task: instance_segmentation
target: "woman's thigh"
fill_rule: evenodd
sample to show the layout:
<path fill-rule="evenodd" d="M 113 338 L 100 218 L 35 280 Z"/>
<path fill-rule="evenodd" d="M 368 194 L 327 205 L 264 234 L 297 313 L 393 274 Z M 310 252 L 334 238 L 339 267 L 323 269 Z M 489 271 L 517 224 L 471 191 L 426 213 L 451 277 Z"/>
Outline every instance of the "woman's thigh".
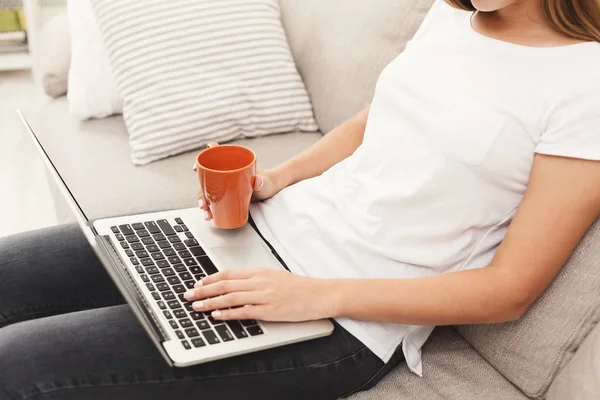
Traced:
<path fill-rule="evenodd" d="M 337 324 L 332 336 L 185 368 L 169 368 L 138 323 L 128 306 L 122 305 L 55 316 L 19 323 L 0 329 L 0 399 L 105 400 L 158 399 L 262 399 L 336 399 L 364 385 L 385 368 L 384 363 L 361 343 Z"/>
<path fill-rule="evenodd" d="M 66 225 L 0 238 L 0 327 L 8 324 L 33 318 L 84 309 L 114 305 L 123 303 L 122 297 L 92 250 L 80 229 L 75 225 Z"/>

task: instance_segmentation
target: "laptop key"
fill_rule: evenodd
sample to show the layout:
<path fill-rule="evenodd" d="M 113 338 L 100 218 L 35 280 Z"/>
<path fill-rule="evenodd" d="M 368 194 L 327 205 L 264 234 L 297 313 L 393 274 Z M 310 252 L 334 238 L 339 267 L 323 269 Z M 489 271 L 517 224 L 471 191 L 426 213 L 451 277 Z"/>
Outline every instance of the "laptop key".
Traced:
<path fill-rule="evenodd" d="M 186 247 L 183 243 L 179 242 L 173 244 L 173 248 L 178 251 L 185 250 L 186 248 Z"/>
<path fill-rule="evenodd" d="M 153 253 L 160 252 L 160 248 L 156 245 L 155 244 L 151 244 L 146 247 L 146 250 L 151 253 Z"/>
<path fill-rule="evenodd" d="M 179 251 L 178 253 L 181 258 L 191 258 L 192 256 L 192 254 L 187 250 L 182 250 L 184 251 Z"/>
<path fill-rule="evenodd" d="M 174 285 L 173 287 L 173 291 L 175 291 L 175 293 L 183 293 L 187 291 L 186 287 L 182 285 Z"/>
<path fill-rule="evenodd" d="M 186 341 L 184 340 L 181 342 L 183 346 L 186 350 L 190 350 L 191 348 L 190 344 Z"/>
<path fill-rule="evenodd" d="M 167 248 L 163 250 L 164 255 L 168 257 L 171 256 L 173 256 L 177 254 L 172 248 Z"/>
<path fill-rule="evenodd" d="M 160 309 L 162 310 L 166 309 L 166 306 L 164 302 L 162 301 L 158 301 L 157 303 Z"/>
<path fill-rule="evenodd" d="M 135 232 L 134 231 L 129 224 L 124 224 L 126 225 L 119 225 L 120 231 L 125 235 L 134 235 Z"/>
<path fill-rule="evenodd" d="M 204 278 L 205 277 L 207 276 L 204 274 L 197 274 L 199 275 L 194 275 L 194 279 L 197 281 L 198 281 Z"/>
<path fill-rule="evenodd" d="M 175 218 L 175 222 L 178 224 L 183 224 L 183 220 L 182 219 L 178 217 L 179 218 Z"/>
<path fill-rule="evenodd" d="M 123 249 L 127 249 L 129 248 L 129 244 L 126 242 L 120 242 L 120 244 Z"/>
<path fill-rule="evenodd" d="M 216 325 L 222 324 L 225 322 L 220 320 L 215 320 L 212 316 L 208 315 L 207 318 L 209 321 L 213 326 Z"/>
<path fill-rule="evenodd" d="M 150 278 L 145 274 L 141 274 L 140 276 L 143 282 L 150 282 Z"/>
<path fill-rule="evenodd" d="M 153 234 L 157 234 L 160 233 L 160 229 L 157 224 L 153 221 L 149 221 L 144 223 L 145 227 L 147 228 L 149 232 Z"/>
<path fill-rule="evenodd" d="M 151 255 L 154 260 L 161 260 L 165 258 L 161 252 L 155 252 L 151 254 Z"/>
<path fill-rule="evenodd" d="M 185 337 L 181 331 L 180 330 L 176 330 L 175 332 L 178 338 L 180 339 L 184 339 Z"/>
<path fill-rule="evenodd" d="M 118 233 L 114 235 L 116 236 L 114 237 L 116 237 L 118 241 L 122 241 L 125 240 L 125 239 L 122 234 Z"/>
<path fill-rule="evenodd" d="M 187 311 L 191 312 L 193 311 L 192 307 L 192 303 L 186 301 L 184 304 L 184 307 Z"/>
<path fill-rule="evenodd" d="M 196 321 L 204 319 L 204 315 L 201 313 L 197 312 L 193 311 L 195 312 L 191 312 L 190 315 L 191 318 Z"/>
<path fill-rule="evenodd" d="M 239 321 L 242 325 L 247 327 L 250 326 L 257 325 L 257 322 L 258 321 L 250 319 L 252 320 L 239 320 Z"/>
<path fill-rule="evenodd" d="M 198 257 L 196 258 L 208 276 L 216 273 L 219 271 L 218 270 L 211 260 L 206 256 L 202 256 L 204 257 Z"/>
<path fill-rule="evenodd" d="M 136 271 L 140 274 L 143 274 L 145 272 L 143 268 L 142 267 L 138 265 L 138 266 L 135 267 Z"/>
<path fill-rule="evenodd" d="M 158 234 L 153 234 L 152 237 L 157 241 L 165 241 L 166 239 L 166 237 L 161 233 L 156 233 Z"/>
<path fill-rule="evenodd" d="M 234 338 L 230 332 L 229 331 L 226 325 L 220 325 L 215 327 L 215 329 L 223 341 L 226 342 L 234 340 Z"/>
<path fill-rule="evenodd" d="M 179 327 L 176 322 L 177 321 L 171 320 L 170 319 L 169 323 L 173 329 L 178 329 Z"/>
<path fill-rule="evenodd" d="M 167 279 L 168 282 L 172 285 L 176 285 L 181 284 L 181 282 L 177 276 L 169 276 Z"/>
<path fill-rule="evenodd" d="M 125 249 L 125 252 L 128 257 L 134 257 L 134 254 L 132 250 L 128 248 L 129 249 Z"/>
<path fill-rule="evenodd" d="M 117 226 L 113 226 L 110 228 L 113 233 L 115 233 L 115 234 L 120 232 L 118 227 Z"/>
<path fill-rule="evenodd" d="M 190 272 L 194 274 L 199 274 L 203 273 L 203 272 L 199 266 L 192 266 L 194 267 L 190 267 Z"/>
<path fill-rule="evenodd" d="M 147 246 L 154 245 L 156 245 L 155 244 L 154 240 L 150 237 L 143 237 L 141 240 L 142 243 Z"/>
<path fill-rule="evenodd" d="M 168 300 L 173 300 L 175 299 L 175 295 L 170 291 L 161 292 L 164 299 L 165 300 L 170 301 Z"/>
<path fill-rule="evenodd" d="M 187 268 L 182 264 L 175 264 L 173 267 L 174 270 L 179 273 L 186 272 L 187 272 Z"/>
<path fill-rule="evenodd" d="M 146 286 L 149 291 L 154 291 L 155 289 L 155 287 L 151 284 L 153 283 L 146 283 Z"/>
<path fill-rule="evenodd" d="M 238 321 L 226 321 L 226 325 L 229 326 L 229 327 L 235 336 L 236 338 L 241 339 L 246 338 L 249 336 Z"/>
<path fill-rule="evenodd" d="M 168 256 L 168 261 L 172 264 L 179 264 L 181 263 L 181 259 L 177 256 L 170 256 L 169 258 Z"/>
<path fill-rule="evenodd" d="M 154 266 L 151 266 L 146 268 L 146 272 L 151 275 L 160 273 L 159 272 L 159 269 Z"/>
<path fill-rule="evenodd" d="M 171 243 L 178 243 L 182 241 L 180 240 L 178 236 L 174 235 L 175 236 L 169 236 L 168 239 Z"/>
<path fill-rule="evenodd" d="M 184 328 L 188 328 L 193 326 L 193 324 L 190 320 L 186 318 L 187 319 L 182 319 L 179 321 L 180 325 Z"/>
<path fill-rule="evenodd" d="M 167 260 L 158 260 L 157 263 L 156 263 L 159 268 L 165 268 L 170 266 L 170 265 Z"/>
<path fill-rule="evenodd" d="M 171 246 L 169 242 L 165 240 L 163 241 L 158 241 L 157 243 L 161 249 L 170 248 L 171 248 Z"/>
<path fill-rule="evenodd" d="M 164 310 L 163 312 L 164 316 L 168 319 L 172 319 L 173 317 L 169 311 L 168 310 Z"/>
<path fill-rule="evenodd" d="M 182 309 L 176 309 L 178 310 L 174 310 L 173 314 L 174 314 L 176 318 L 180 319 L 185 318 L 187 318 L 187 313 Z"/>
<path fill-rule="evenodd" d="M 190 252 L 195 256 L 202 256 L 206 255 L 206 254 L 202 247 L 198 246 L 194 246 L 189 248 L 189 252 Z"/>
<path fill-rule="evenodd" d="M 185 331 L 188 336 L 188 337 L 192 338 L 200 336 L 199 332 L 196 330 L 197 329 L 192 327 L 192 328 L 185 329 Z"/>
<path fill-rule="evenodd" d="M 135 223 L 131 224 L 132 228 L 137 231 L 138 230 L 144 229 L 144 225 L 141 223 Z"/>
<path fill-rule="evenodd" d="M 196 323 L 199 329 L 203 330 L 210 329 L 210 327 L 209 323 L 205 320 L 199 320 L 201 321 L 197 321 Z"/>
<path fill-rule="evenodd" d="M 125 236 L 126 240 L 130 243 L 140 242 L 137 236 L 133 235 L 128 235 L 130 236 Z"/>
<path fill-rule="evenodd" d="M 181 224 L 181 227 L 185 233 L 186 232 L 189 230 L 187 226 L 185 224 Z"/>
<path fill-rule="evenodd" d="M 169 223 L 166 219 L 162 219 L 157 221 L 158 226 L 160 227 L 164 234 L 168 236 L 173 235 L 177 234 L 176 233 L 173 229 Z"/>
<path fill-rule="evenodd" d="M 199 246 L 199 243 L 194 239 L 187 239 L 183 242 L 189 247 Z"/>
<path fill-rule="evenodd" d="M 143 266 L 144 265 L 145 267 L 149 266 L 153 266 L 154 264 L 154 262 L 149 258 L 145 258 L 140 260 Z"/>
<path fill-rule="evenodd" d="M 137 258 L 133 257 L 131 259 L 130 257 L 130 262 L 134 265 L 139 265 L 139 260 L 138 262 Z"/>
<path fill-rule="evenodd" d="M 191 341 L 194 346 L 194 347 L 198 348 L 200 347 L 204 347 L 205 345 L 204 341 L 200 338 L 195 338 L 191 340 Z"/>
<path fill-rule="evenodd" d="M 147 230 L 143 229 L 144 230 L 137 231 L 137 235 L 141 238 L 148 237 L 150 236 L 150 234 Z"/>
<path fill-rule="evenodd" d="M 192 233 L 188 231 L 186 231 L 185 234 L 188 239 L 194 239 L 194 237 Z"/>
<path fill-rule="evenodd" d="M 151 275 L 151 278 L 154 283 L 164 282 L 164 280 L 163 276 L 159 274 L 154 274 L 156 275 Z"/>
<path fill-rule="evenodd" d="M 139 250 L 141 251 L 136 251 L 135 254 L 140 258 L 144 258 L 149 257 L 148 253 L 144 250 Z"/>
<path fill-rule="evenodd" d="M 262 335 L 263 333 L 262 329 L 258 326 L 251 326 L 246 328 L 249 334 L 252 336 Z"/>
<path fill-rule="evenodd" d="M 185 281 L 184 284 L 187 289 L 193 289 L 195 285 L 195 281 L 191 280 L 189 281 Z"/>
<path fill-rule="evenodd" d="M 131 247 L 134 251 L 144 250 L 144 245 L 143 247 L 142 243 L 133 243 L 132 242 Z"/>
<path fill-rule="evenodd" d="M 170 300 L 172 301 L 168 301 L 167 304 L 170 308 L 174 310 L 175 309 L 181 308 L 181 305 L 179 301 L 175 300 Z"/>
<path fill-rule="evenodd" d="M 196 261 L 192 258 L 187 258 L 183 260 L 186 265 L 191 267 L 192 266 L 198 265 Z"/>
<path fill-rule="evenodd" d="M 170 289 L 170 287 L 167 283 L 163 282 L 156 284 L 157 289 L 162 292 Z"/>
<path fill-rule="evenodd" d="M 174 225 L 174 230 L 177 232 L 183 232 L 183 230 L 181 226 L 177 225 L 175 227 Z"/>
<path fill-rule="evenodd" d="M 207 342 L 212 345 L 212 344 L 216 344 L 221 342 L 220 341 L 216 335 L 212 330 L 203 330 L 202 333 Z"/>
<path fill-rule="evenodd" d="M 185 281 L 186 280 L 191 280 L 193 279 L 192 275 L 188 272 L 184 272 L 180 274 L 180 278 Z"/>
<path fill-rule="evenodd" d="M 171 268 L 165 268 L 161 270 L 164 276 L 166 276 L 166 277 L 175 275 L 175 271 Z"/>
<path fill-rule="evenodd" d="M 154 299 L 156 300 L 160 300 L 160 296 L 158 292 L 152 292 L 151 294 Z"/>

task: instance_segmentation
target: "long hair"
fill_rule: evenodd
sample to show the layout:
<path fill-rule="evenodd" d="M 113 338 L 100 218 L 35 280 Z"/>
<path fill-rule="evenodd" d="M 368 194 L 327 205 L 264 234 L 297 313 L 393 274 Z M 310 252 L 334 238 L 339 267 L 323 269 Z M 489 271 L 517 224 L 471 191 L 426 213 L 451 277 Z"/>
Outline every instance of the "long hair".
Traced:
<path fill-rule="evenodd" d="M 569 37 L 580 40 L 600 42 L 600 0 L 541 0 L 545 16 L 549 24 L 556 30 Z M 477 11 L 470 0 L 445 0 L 450 4 L 458 8 L 469 11 Z"/>

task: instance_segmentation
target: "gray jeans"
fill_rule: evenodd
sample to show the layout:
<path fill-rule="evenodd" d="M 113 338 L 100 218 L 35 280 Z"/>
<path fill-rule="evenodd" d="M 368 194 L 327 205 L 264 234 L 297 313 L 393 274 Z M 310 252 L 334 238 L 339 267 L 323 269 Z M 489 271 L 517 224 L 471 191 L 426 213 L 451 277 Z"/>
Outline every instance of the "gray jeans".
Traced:
<path fill-rule="evenodd" d="M 184 399 L 318 399 L 335 399 L 372 386 L 402 359 L 399 353 L 386 365 L 359 341 L 337 324 L 331 336 L 186 368 L 170 368 L 164 361 L 109 278 L 77 227 L 63 226 L 22 234 L 0 239 L 0 400 L 17 399 L 102 399 L 121 400 Z"/>

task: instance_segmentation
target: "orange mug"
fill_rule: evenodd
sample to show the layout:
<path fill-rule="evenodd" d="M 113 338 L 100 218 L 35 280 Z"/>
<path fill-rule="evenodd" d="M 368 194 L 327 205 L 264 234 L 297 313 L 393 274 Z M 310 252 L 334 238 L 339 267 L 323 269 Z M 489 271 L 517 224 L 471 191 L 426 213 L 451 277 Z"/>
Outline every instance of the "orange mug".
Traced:
<path fill-rule="evenodd" d="M 200 185 L 205 197 L 209 201 L 214 223 L 218 228 L 232 229 L 242 227 L 248 220 L 249 206 L 252 194 L 256 171 L 256 154 L 247 147 L 232 144 L 220 145 L 216 143 L 210 143 L 205 150 L 201 151 L 197 156 L 194 168 L 198 175 Z"/>

